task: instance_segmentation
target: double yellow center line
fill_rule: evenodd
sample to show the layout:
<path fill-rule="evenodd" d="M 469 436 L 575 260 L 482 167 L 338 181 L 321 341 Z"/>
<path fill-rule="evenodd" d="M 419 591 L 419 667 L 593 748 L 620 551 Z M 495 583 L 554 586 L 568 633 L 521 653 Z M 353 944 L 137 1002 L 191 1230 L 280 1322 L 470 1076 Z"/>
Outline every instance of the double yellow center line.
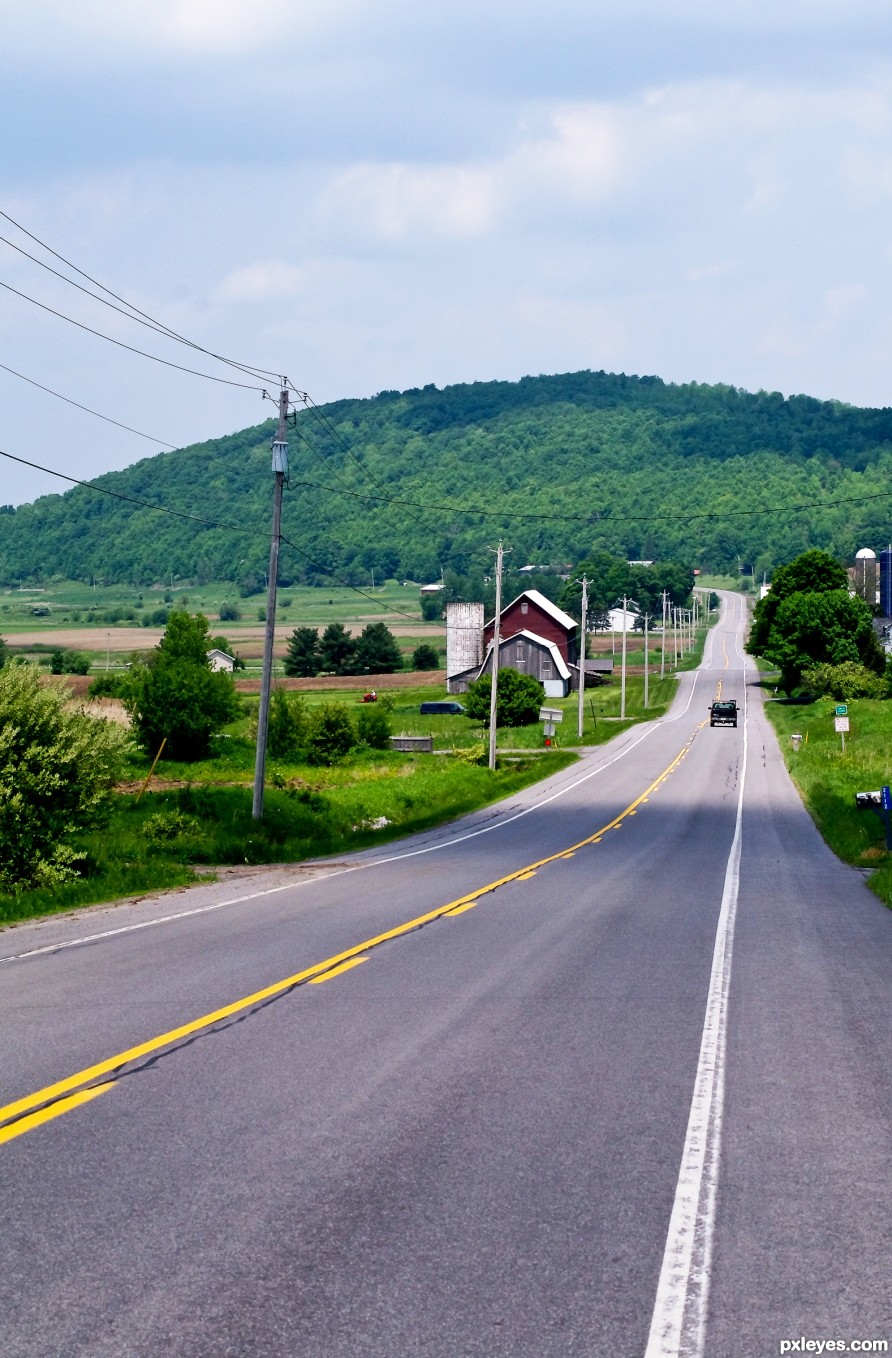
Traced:
<path fill-rule="evenodd" d="M 577 843 L 519 869 L 450 902 L 414 918 L 249 995 L 79 1071 L 0 1108 L 0 1145 L 108 1091 L 127 1066 L 270 1000 L 304 983 L 318 984 L 338 976 L 367 960 L 369 951 L 444 917 L 456 917 L 471 909 L 483 897 L 512 882 L 528 880 L 548 864 L 571 858 L 581 848 L 600 842 L 604 835 L 620 826 L 673 773 L 691 748 L 693 735 L 676 757 L 635 800 L 606 825 Z"/>

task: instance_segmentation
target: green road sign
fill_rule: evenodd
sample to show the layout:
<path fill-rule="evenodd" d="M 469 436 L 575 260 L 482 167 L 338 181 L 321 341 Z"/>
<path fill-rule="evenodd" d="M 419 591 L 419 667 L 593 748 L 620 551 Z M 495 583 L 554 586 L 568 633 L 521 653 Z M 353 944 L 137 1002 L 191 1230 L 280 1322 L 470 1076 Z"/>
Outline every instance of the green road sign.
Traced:
<path fill-rule="evenodd" d="M 838 704 L 835 709 L 835 715 L 839 716 L 843 716 L 847 715 L 848 709 L 847 704 Z"/>

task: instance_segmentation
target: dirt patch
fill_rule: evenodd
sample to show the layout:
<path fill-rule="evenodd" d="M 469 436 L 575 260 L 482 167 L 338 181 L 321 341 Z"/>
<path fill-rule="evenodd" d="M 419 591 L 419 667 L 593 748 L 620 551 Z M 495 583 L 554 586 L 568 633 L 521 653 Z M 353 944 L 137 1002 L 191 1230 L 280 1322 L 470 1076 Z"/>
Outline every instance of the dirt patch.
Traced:
<path fill-rule="evenodd" d="M 358 676 L 325 676 L 314 678 L 275 678 L 275 686 L 289 691 L 300 690 L 309 691 L 352 690 L 360 692 L 374 690 L 380 693 L 393 689 L 416 687 L 422 685 L 439 685 L 445 683 L 445 670 L 428 671 Z M 260 693 L 260 679 L 235 679 L 236 691 L 251 694 Z"/>

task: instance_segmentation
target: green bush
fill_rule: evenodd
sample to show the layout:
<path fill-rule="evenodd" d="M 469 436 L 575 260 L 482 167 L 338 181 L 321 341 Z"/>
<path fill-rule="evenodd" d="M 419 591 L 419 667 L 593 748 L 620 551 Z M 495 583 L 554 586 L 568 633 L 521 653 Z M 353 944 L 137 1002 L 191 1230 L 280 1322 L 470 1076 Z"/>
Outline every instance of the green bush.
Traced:
<path fill-rule="evenodd" d="M 275 688 L 271 696 L 268 724 L 267 745 L 269 754 L 275 758 L 293 758 L 306 744 L 308 732 L 308 723 L 305 705 L 300 695 L 288 695 L 280 688 Z"/>
<path fill-rule="evenodd" d="M 75 876 L 85 857 L 68 843 L 74 833 L 101 822 L 107 808 L 109 792 L 119 774 L 124 742 L 123 732 L 111 724 L 65 708 L 70 694 L 62 685 L 41 685 L 38 666 L 12 663 L 0 670 L 0 887 L 50 886 Z"/>
<path fill-rule="evenodd" d="M 433 670 L 439 668 L 440 661 L 439 654 L 435 647 L 428 643 L 421 643 L 414 651 L 412 655 L 412 665 L 415 670 Z"/>
<path fill-rule="evenodd" d="M 308 739 L 308 761 L 312 764 L 332 764 L 349 752 L 355 742 L 355 732 L 349 711 L 342 703 L 329 704 L 325 703 L 315 709 L 309 722 Z"/>
<path fill-rule="evenodd" d="M 863 665 L 850 660 L 836 665 L 825 663 L 812 666 L 803 672 L 802 679 L 803 688 L 815 696 L 831 696 L 837 701 L 849 701 L 859 698 L 882 698 L 888 695 L 886 680 Z"/>
<path fill-rule="evenodd" d="M 219 619 L 222 621 L 238 621 L 242 618 L 241 610 L 233 603 L 226 601 L 221 604 L 219 611 Z"/>
<path fill-rule="evenodd" d="M 89 671 L 90 663 L 89 657 L 80 653 L 71 650 L 59 649 L 52 652 L 50 663 L 51 673 L 55 675 L 68 674 L 86 675 Z"/>
<path fill-rule="evenodd" d="M 88 697 L 93 698 L 118 698 L 122 696 L 126 687 L 128 675 L 107 671 L 97 675 L 91 682 L 88 691 Z"/>
<path fill-rule="evenodd" d="M 544 685 L 531 676 L 525 675 L 510 667 L 499 669 L 497 688 L 497 726 L 517 727 L 536 723 L 545 695 Z M 469 684 L 465 700 L 466 716 L 489 725 L 492 680 L 488 673 Z"/>
<path fill-rule="evenodd" d="M 377 704 L 364 704 L 358 711 L 356 721 L 356 737 L 358 742 L 374 749 L 388 749 L 392 728 L 387 711 Z"/>

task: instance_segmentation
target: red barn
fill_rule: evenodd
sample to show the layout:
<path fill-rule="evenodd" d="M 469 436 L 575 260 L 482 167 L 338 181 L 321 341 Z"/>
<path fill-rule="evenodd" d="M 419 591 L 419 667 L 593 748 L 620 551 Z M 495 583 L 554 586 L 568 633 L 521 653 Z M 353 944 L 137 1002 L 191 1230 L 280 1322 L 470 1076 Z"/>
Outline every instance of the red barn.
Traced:
<path fill-rule="evenodd" d="M 578 624 L 572 617 L 538 591 L 531 589 L 523 592 L 501 611 L 500 642 L 522 631 L 532 633 L 546 641 L 554 643 L 566 664 L 575 664 L 578 657 Z M 490 648 L 493 639 L 494 619 L 484 625 L 484 648 Z"/>

